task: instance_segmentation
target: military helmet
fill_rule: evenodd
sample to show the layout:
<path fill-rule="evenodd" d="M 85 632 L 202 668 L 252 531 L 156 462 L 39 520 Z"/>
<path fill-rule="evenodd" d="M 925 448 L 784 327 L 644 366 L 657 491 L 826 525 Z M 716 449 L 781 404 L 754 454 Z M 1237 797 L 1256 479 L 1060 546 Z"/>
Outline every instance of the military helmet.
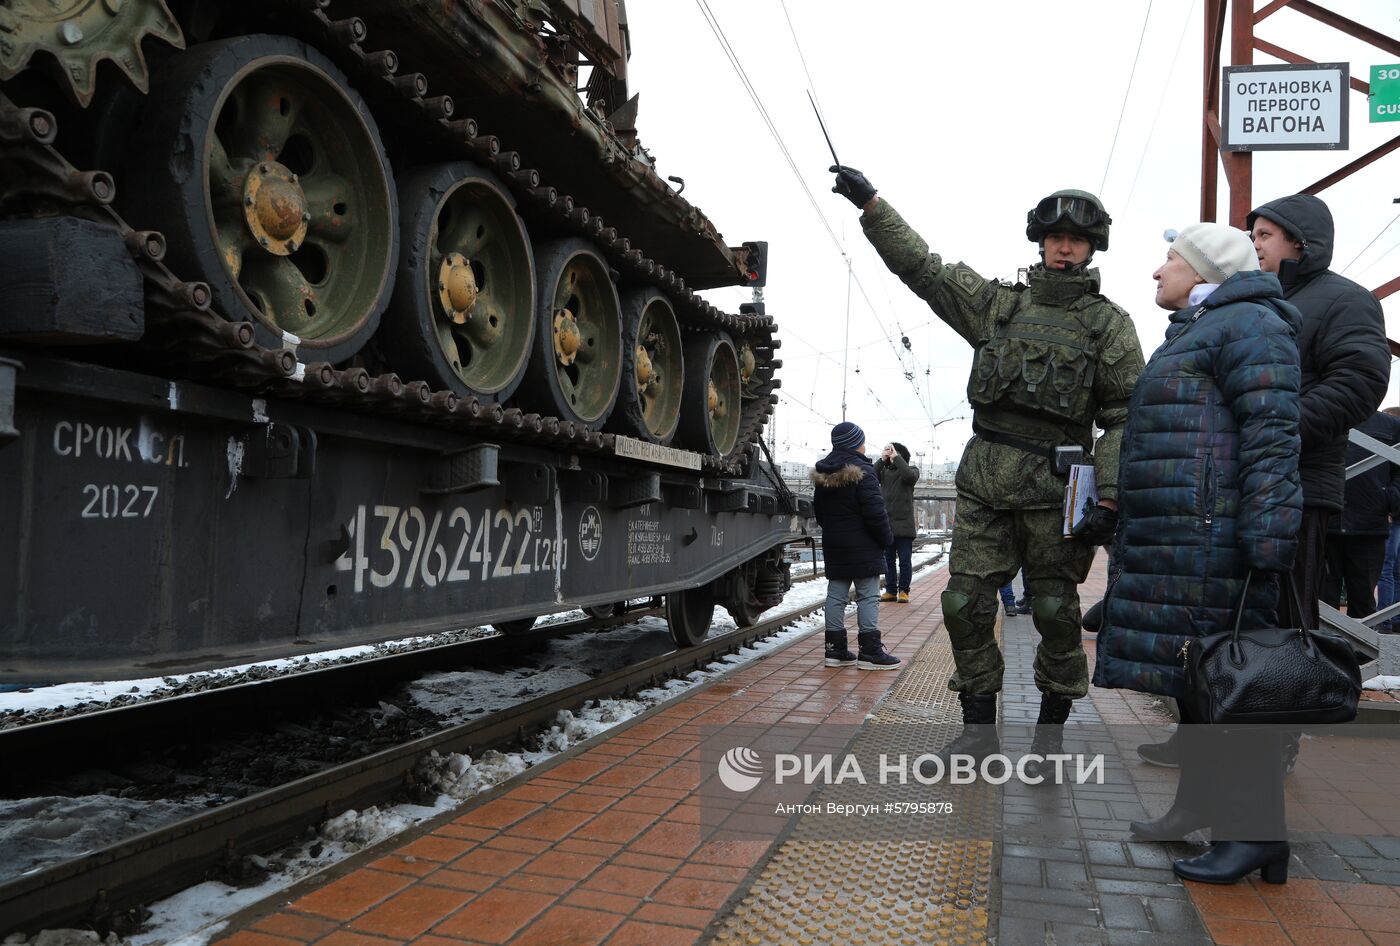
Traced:
<path fill-rule="evenodd" d="M 1057 191 L 1046 197 L 1027 213 L 1026 238 L 1039 244 L 1048 232 L 1065 231 L 1078 234 L 1090 239 L 1096 250 L 1107 250 L 1109 242 L 1109 228 L 1112 221 L 1097 197 L 1089 192 L 1073 189 L 1066 189 Z"/>

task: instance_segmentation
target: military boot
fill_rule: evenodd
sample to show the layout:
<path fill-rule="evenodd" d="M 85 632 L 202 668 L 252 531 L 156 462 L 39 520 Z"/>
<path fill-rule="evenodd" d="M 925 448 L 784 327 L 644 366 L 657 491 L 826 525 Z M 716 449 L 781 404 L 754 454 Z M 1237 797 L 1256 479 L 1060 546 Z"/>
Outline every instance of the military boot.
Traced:
<path fill-rule="evenodd" d="M 1041 757 L 1028 760 L 1024 766 L 1025 774 L 1031 778 L 1045 777 L 1055 772 L 1055 764 L 1047 760 L 1048 755 L 1061 754 L 1064 725 L 1072 709 L 1073 698 L 1043 692 L 1034 736 L 1028 754 Z"/>
<path fill-rule="evenodd" d="M 953 756 L 973 756 L 979 764 L 984 757 L 999 752 L 1000 746 L 996 729 L 996 712 L 997 694 L 981 694 L 959 693 L 958 698 L 962 708 L 963 728 L 961 733 L 947 745 L 935 753 L 942 760 L 946 774 Z M 923 769 L 924 777 L 931 777 L 935 774 L 930 766 Z"/>

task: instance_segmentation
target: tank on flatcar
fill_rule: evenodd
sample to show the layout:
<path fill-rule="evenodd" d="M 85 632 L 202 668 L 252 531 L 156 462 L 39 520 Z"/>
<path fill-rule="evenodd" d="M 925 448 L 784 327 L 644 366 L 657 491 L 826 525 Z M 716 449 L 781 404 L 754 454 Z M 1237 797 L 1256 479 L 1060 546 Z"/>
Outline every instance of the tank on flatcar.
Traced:
<path fill-rule="evenodd" d="M 0 679 L 50 679 L 226 663 L 484 621 L 515 625 L 547 611 L 664 594 L 677 641 L 702 637 L 716 601 L 747 623 L 789 587 L 778 546 L 806 528 L 805 512 L 754 453 L 778 387 L 775 326 L 759 304 L 726 314 L 695 294 L 696 289 L 761 284 L 761 245 L 727 246 L 711 222 L 657 174 L 636 133 L 637 99 L 627 85 L 628 30 L 622 0 L 247 0 L 239 5 L 207 0 L 17 1 L 0 8 L 0 350 L 0 527 L 0 597 Z"/>

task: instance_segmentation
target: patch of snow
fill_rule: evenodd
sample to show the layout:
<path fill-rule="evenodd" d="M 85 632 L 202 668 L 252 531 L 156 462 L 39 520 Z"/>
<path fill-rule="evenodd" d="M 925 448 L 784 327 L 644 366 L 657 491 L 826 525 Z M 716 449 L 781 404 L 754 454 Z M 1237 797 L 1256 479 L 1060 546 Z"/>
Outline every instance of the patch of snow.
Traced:
<path fill-rule="evenodd" d="M 1378 675 L 1366 681 L 1363 685 L 1363 689 L 1376 690 L 1400 690 L 1400 676 L 1390 675 Z"/>
<path fill-rule="evenodd" d="M 77 797 L 58 797 L 48 796 L 0 801 L 0 849 L 4 850 L 7 864 L 24 873 L 50 866 L 57 860 L 70 860 L 86 852 L 106 847 L 116 838 L 124 838 L 192 816 L 219 802 L 213 798 L 177 802 L 130 799 L 105 795 L 86 795 Z"/>

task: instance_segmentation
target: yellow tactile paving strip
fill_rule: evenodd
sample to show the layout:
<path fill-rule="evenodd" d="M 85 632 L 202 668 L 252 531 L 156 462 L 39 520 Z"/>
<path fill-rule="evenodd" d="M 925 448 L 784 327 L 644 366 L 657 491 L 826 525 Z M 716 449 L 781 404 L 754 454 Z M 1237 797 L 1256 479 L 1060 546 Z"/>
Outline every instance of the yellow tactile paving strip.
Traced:
<path fill-rule="evenodd" d="M 998 787 L 979 780 L 971 786 L 926 785 L 882 786 L 880 800 L 953 801 L 951 811 L 872 819 L 861 840 L 851 839 L 852 827 L 819 815 L 801 817 L 731 913 L 719 922 L 711 942 L 719 944 L 902 944 L 949 943 L 961 946 L 988 942 L 995 839 L 1002 797 Z M 914 746 L 936 749 L 958 733 L 961 721 L 954 694 L 945 687 L 954 665 L 946 633 L 933 633 L 847 750 L 862 756 L 911 751 Z M 810 799 L 817 803 L 870 801 L 869 787 L 845 784 L 824 787 Z M 935 608 L 927 619 L 940 619 Z"/>

